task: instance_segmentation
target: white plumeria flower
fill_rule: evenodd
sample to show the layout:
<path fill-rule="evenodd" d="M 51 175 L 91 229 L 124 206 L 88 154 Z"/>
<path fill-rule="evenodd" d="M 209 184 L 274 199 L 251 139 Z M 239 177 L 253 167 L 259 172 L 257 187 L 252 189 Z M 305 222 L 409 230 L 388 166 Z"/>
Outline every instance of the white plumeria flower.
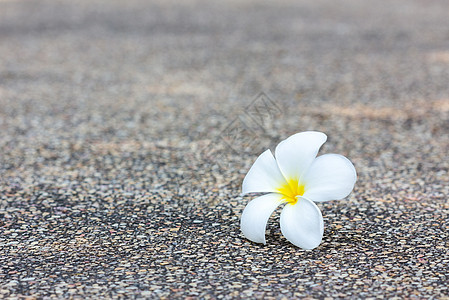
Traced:
<path fill-rule="evenodd" d="M 308 131 L 295 134 L 278 144 L 275 150 L 276 160 L 269 149 L 262 153 L 255 162 L 244 179 L 242 186 L 242 194 L 253 193 L 269 193 L 254 199 L 247 204 L 241 216 L 241 229 L 244 235 L 251 241 L 265 244 L 265 230 L 269 217 L 278 206 L 285 203 L 280 218 L 280 225 L 282 233 L 291 243 L 304 249 L 312 249 L 318 246 L 321 242 L 324 230 L 323 218 L 320 210 L 313 201 L 320 202 L 342 199 L 351 193 L 357 178 L 356 171 L 353 165 L 346 157 L 336 154 L 327 154 L 316 157 L 320 148 L 328 138 L 324 133 L 313 131 Z"/>

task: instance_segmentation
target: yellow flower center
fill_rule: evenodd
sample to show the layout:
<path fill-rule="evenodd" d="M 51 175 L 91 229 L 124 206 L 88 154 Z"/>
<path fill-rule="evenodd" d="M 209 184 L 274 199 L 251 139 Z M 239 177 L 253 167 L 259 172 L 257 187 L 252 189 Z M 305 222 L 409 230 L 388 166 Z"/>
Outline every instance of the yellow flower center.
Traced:
<path fill-rule="evenodd" d="M 284 199 L 289 203 L 294 205 L 297 201 L 297 197 L 299 196 L 303 196 L 305 190 L 304 184 L 299 184 L 298 180 L 292 179 L 287 181 L 287 183 L 278 188 L 278 192 L 284 195 Z"/>

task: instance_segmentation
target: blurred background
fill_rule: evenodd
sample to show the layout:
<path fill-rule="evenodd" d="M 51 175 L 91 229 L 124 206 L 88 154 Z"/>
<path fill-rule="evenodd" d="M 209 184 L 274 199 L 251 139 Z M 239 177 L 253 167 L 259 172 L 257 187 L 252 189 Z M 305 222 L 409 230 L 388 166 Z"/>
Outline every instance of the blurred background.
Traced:
<path fill-rule="evenodd" d="M 390 149 L 379 147 L 380 138 L 373 138 L 362 146 L 366 154 L 381 155 L 380 151 L 392 151 L 396 140 L 404 138 L 406 131 L 417 130 L 423 134 L 413 135 L 413 139 L 427 139 L 448 134 L 449 24 L 446 1 L 401 1 L 391 2 L 343 1 L 339 2 L 319 1 L 200 1 L 40 1 L 2 0 L 0 4 L 0 97 L 3 163 L 12 168 L 39 165 L 39 169 L 53 167 L 64 170 L 62 162 L 56 166 L 58 159 L 67 160 L 75 153 L 89 156 L 117 146 L 133 149 L 143 144 L 180 145 L 202 149 L 223 132 L 224 128 L 250 104 L 259 92 L 264 92 L 283 109 L 283 117 L 277 119 L 275 140 L 298 131 L 313 129 L 344 136 L 347 129 L 371 131 L 370 136 L 383 136 Z M 361 132 L 339 139 L 342 145 L 361 139 Z M 263 148 L 252 152 L 257 155 Z"/>

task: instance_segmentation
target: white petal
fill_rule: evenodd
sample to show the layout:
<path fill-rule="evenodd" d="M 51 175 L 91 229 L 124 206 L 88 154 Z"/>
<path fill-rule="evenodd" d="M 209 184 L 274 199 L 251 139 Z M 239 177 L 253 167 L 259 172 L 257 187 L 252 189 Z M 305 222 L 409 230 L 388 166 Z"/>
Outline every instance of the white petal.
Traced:
<path fill-rule="evenodd" d="M 326 154 L 316 158 L 307 173 L 302 180 L 305 184 L 305 192 L 303 196 L 316 202 L 321 202 L 326 201 L 343 199 L 351 193 L 357 178 L 356 170 L 351 162 L 344 156 L 336 154 Z"/>
<path fill-rule="evenodd" d="M 270 150 L 267 150 L 261 154 L 250 169 L 243 181 L 242 186 L 242 190 L 243 194 L 255 192 L 276 192 L 278 188 L 286 183 L 285 179 L 280 171 L 276 162 Z"/>
<path fill-rule="evenodd" d="M 269 218 L 273 212 L 278 206 L 284 202 L 281 194 L 270 193 L 256 198 L 248 203 L 243 212 L 241 218 L 241 224 L 240 222 L 241 229 L 246 238 L 254 242 L 261 243 L 265 243 L 265 229 Z"/>
<path fill-rule="evenodd" d="M 318 207 L 310 200 L 301 196 L 294 205 L 288 204 L 283 208 L 280 219 L 280 225 L 282 233 L 290 242 L 299 247 L 309 250 L 317 247 L 321 242 L 324 230 L 324 225 L 322 215 Z"/>
<path fill-rule="evenodd" d="M 306 173 L 316 156 L 320 148 L 325 142 L 327 140 L 327 136 L 323 133 L 314 131 L 308 131 L 295 134 L 278 144 L 275 151 L 276 160 L 281 171 L 285 178 L 289 180 L 299 180 L 302 175 Z"/>

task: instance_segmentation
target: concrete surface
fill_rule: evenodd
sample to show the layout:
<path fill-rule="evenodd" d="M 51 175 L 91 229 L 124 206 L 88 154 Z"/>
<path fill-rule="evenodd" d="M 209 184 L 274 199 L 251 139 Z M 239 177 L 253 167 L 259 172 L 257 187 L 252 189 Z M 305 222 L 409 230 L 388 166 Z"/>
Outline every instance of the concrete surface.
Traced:
<path fill-rule="evenodd" d="M 51 1 L 1 0 L 0 5 L 0 298 L 11 298 L 217 298 L 409 298 L 448 298 L 449 160 L 449 2 L 443 0 L 317 1 L 148 1 Z M 239 231 L 239 217 L 250 196 L 240 197 L 240 183 L 258 153 L 294 133 L 311 129 L 327 132 L 329 138 L 321 153 L 339 152 L 354 161 L 359 177 L 354 192 L 345 200 L 319 204 L 326 222 L 323 243 L 313 251 L 304 251 L 287 242 L 280 233 L 277 212 L 267 226 L 267 246 L 250 243 Z M 265 92 L 281 110 L 260 128 L 251 123 L 247 107 L 259 92 Z"/>

